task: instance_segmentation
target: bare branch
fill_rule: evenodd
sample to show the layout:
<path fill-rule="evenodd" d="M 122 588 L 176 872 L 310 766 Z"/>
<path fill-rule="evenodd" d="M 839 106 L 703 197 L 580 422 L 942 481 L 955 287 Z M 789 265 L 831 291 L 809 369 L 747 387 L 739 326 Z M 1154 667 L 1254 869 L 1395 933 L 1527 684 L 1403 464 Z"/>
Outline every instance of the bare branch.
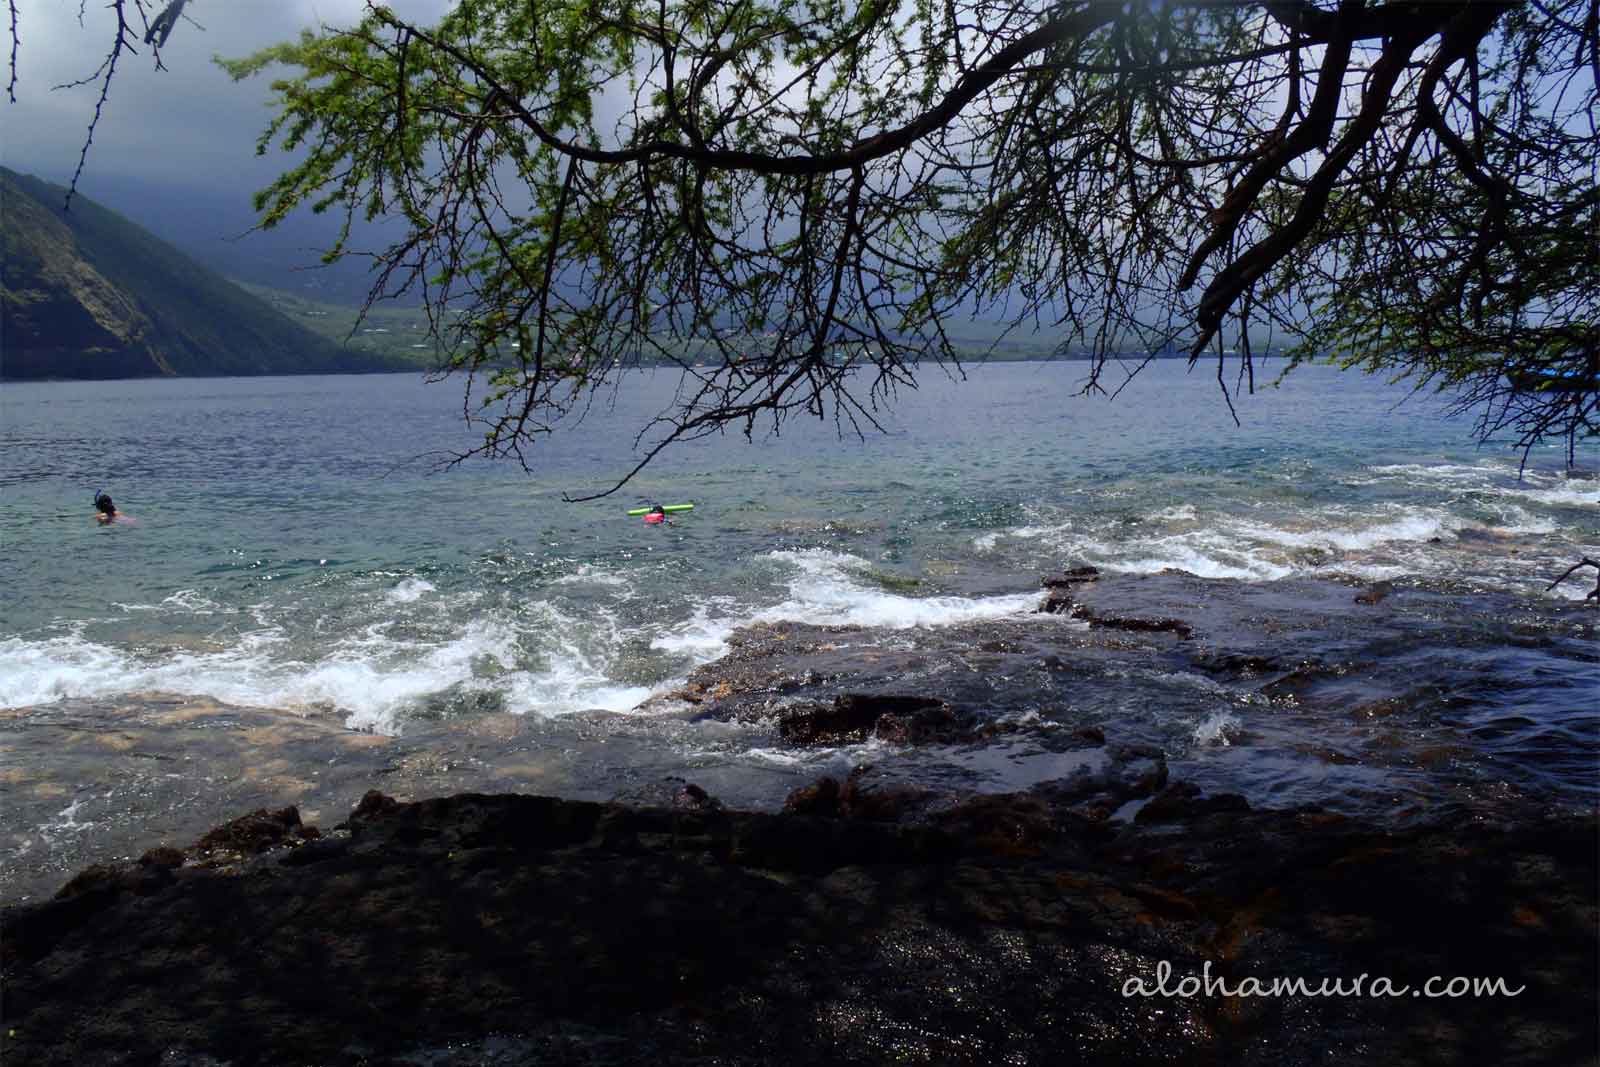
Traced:
<path fill-rule="evenodd" d="M 1585 596 L 1584 600 L 1595 599 L 1600 602 L 1600 562 L 1584 556 L 1580 561 L 1571 567 L 1547 587 L 1546 591 L 1552 591 L 1578 570 L 1586 566 L 1595 567 L 1597 572 L 1597 581 L 1596 588 Z"/>

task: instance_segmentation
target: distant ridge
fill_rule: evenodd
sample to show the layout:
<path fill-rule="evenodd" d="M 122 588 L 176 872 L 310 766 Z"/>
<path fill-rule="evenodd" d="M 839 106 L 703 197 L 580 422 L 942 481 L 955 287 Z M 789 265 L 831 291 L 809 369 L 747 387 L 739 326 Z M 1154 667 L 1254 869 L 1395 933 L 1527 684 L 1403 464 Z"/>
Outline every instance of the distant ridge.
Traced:
<path fill-rule="evenodd" d="M 0 378 L 11 379 L 341 373 L 401 369 L 409 365 L 379 354 L 352 350 L 319 336 L 130 221 L 79 194 L 65 211 L 66 189 L 0 167 L 0 233 L 4 240 L 0 265 Z"/>

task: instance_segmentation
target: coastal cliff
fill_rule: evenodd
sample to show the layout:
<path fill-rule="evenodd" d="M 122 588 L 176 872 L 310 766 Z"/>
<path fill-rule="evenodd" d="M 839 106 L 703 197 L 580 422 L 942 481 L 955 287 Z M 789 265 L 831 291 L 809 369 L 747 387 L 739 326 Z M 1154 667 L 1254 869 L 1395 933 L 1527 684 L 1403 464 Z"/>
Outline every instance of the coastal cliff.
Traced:
<path fill-rule="evenodd" d="M 394 361 L 330 343 L 124 218 L 79 195 L 64 209 L 65 189 L 0 168 L 0 232 L 3 236 L 0 282 L 3 334 L 0 338 L 0 378 L 17 379 L 351 372 L 394 369 Z"/>

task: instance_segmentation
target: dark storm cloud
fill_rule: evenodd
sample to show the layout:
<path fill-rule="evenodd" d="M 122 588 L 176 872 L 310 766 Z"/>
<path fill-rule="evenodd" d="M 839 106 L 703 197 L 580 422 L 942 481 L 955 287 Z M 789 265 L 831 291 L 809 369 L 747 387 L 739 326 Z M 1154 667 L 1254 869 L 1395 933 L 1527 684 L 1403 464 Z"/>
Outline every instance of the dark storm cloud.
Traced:
<path fill-rule="evenodd" d="M 254 156 L 254 144 L 267 122 L 270 74 L 236 84 L 212 62 L 213 55 L 242 56 L 320 24 L 339 26 L 354 23 L 367 5 L 361 0 L 191 0 L 163 52 L 165 71 L 156 71 L 147 48 L 122 57 L 88 160 L 89 172 L 188 186 L 263 186 L 286 162 L 282 155 Z M 18 0 L 17 103 L 0 103 L 0 125 L 4 131 L 0 162 L 60 183 L 72 176 L 98 96 L 96 83 L 66 90 L 51 87 L 90 76 L 109 51 L 113 14 L 97 0 L 81 6 L 71 0 Z M 430 22 L 449 6 L 446 0 L 401 0 L 390 4 L 400 15 Z"/>

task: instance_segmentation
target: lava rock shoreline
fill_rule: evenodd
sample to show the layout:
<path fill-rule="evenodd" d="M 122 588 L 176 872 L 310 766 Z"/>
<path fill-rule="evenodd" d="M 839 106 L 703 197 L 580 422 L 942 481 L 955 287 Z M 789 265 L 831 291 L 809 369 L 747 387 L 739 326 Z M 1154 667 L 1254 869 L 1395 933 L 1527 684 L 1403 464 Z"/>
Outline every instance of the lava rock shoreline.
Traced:
<path fill-rule="evenodd" d="M 316 832 L 291 809 L 258 812 L 214 831 L 190 849 L 156 848 L 133 864 L 90 867 L 51 900 L 0 913 L 4 1062 L 22 1064 L 695 1064 L 879 1063 L 1576 1064 L 1596 1059 L 1596 820 L 1567 816 L 1498 827 L 1476 820 L 1396 831 L 1317 811 L 1248 811 L 1167 783 L 1155 796 L 1159 817 L 1120 823 L 1084 814 L 1084 796 L 1042 792 L 973 798 L 895 821 L 802 791 L 780 815 L 730 811 L 685 782 L 672 807 L 646 808 L 520 795 L 463 794 L 404 804 L 372 791 L 338 828 Z M 1183 993 L 1183 981 L 1344 980 L 1418 991 L 1431 978 L 1502 978 L 1515 997 Z"/>
<path fill-rule="evenodd" d="M 1128 654 L 1226 679 L 1305 709 L 1345 667 L 1305 653 L 1327 645 L 1306 620 L 1304 592 L 1249 592 L 1290 605 L 1277 614 L 1303 628 L 1255 635 L 1232 618 L 1263 615 L 1251 602 L 1197 597 L 1184 581 L 1089 591 L 1094 575 L 1070 572 L 1049 589 L 1038 620 L 1073 621 L 1040 637 L 1029 621 L 987 625 L 922 646 L 860 646 L 856 628 L 785 625 L 750 628 L 653 711 L 724 722 L 766 722 L 791 747 L 876 739 L 899 747 L 986 745 L 1022 728 L 1075 771 L 1020 791 L 994 794 L 932 788 L 868 766 L 793 790 L 782 812 L 735 811 L 698 785 L 676 778 L 624 803 L 565 800 L 523 792 L 456 792 L 407 803 L 373 790 L 337 826 L 306 826 L 297 807 L 266 808 L 211 829 L 188 848 L 155 847 L 134 862 L 90 866 L 47 900 L 0 909 L 0 1059 L 9 1064 L 305 1065 L 742 1064 L 1463 1064 L 1600 1064 L 1600 825 L 1593 811 L 1560 811 L 1516 790 L 1476 793 L 1402 820 L 1306 807 L 1266 809 L 1182 779 L 1160 746 L 1063 713 L 1045 725 L 993 712 L 1006 701 L 1059 702 L 1086 678 L 1073 658 Z M 1500 995 L 1427 996 L 1463 980 L 1500 982 Z M 1321 601 L 1368 614 L 1377 601 L 1318 586 Z M 1366 614 L 1339 625 L 1370 630 Z"/>

